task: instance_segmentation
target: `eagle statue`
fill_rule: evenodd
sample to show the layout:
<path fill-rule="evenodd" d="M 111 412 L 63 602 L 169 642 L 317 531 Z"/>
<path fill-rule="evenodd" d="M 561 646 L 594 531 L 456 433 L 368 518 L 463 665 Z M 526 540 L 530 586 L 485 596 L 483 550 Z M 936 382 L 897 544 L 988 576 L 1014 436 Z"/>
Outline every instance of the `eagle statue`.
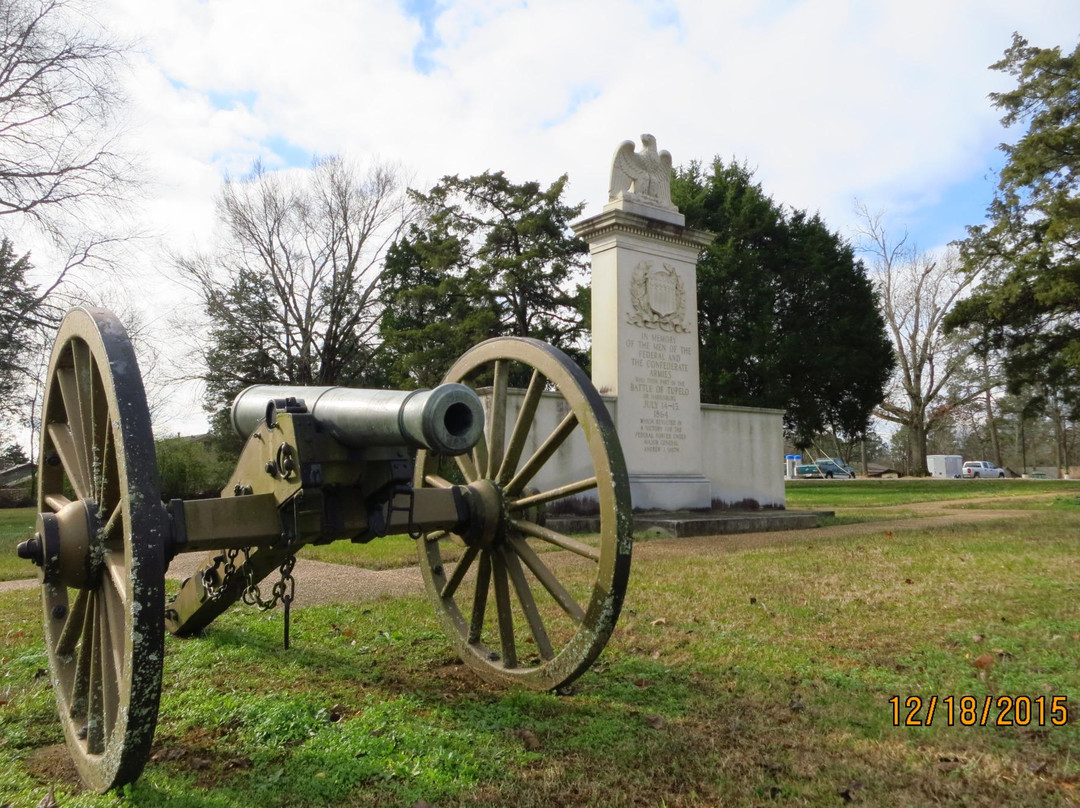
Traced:
<path fill-rule="evenodd" d="M 656 139 L 652 134 L 642 134 L 641 139 L 644 149 L 636 153 L 634 143 L 628 140 L 620 144 L 615 152 L 612 165 L 609 195 L 610 201 L 631 196 L 641 198 L 641 201 L 669 208 L 673 207 L 670 196 L 671 190 L 672 157 L 667 150 L 657 152 Z"/>

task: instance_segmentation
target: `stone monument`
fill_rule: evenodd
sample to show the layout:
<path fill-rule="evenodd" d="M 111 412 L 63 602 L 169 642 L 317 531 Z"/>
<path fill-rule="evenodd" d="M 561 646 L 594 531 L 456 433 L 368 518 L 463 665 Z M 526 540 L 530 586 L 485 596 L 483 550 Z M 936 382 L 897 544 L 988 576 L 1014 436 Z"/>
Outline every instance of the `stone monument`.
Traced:
<path fill-rule="evenodd" d="M 626 457 L 635 509 L 671 510 L 709 508 L 713 501 L 711 481 L 704 472 L 698 347 L 696 265 L 699 252 L 712 242 L 712 234 L 685 227 L 685 218 L 671 202 L 671 154 L 657 150 L 655 137 L 644 133 L 640 152 L 627 140 L 617 148 L 612 164 L 609 200 L 600 214 L 573 223 L 574 232 L 588 242 L 592 261 L 592 377 L 600 393 L 616 396 L 615 421 Z"/>

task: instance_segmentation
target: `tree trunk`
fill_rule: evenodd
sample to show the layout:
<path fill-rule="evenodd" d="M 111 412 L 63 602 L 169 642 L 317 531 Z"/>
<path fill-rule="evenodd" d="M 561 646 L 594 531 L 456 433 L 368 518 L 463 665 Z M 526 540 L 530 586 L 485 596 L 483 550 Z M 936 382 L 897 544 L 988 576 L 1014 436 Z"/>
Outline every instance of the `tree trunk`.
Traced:
<path fill-rule="evenodd" d="M 995 464 L 1000 467 L 1002 466 L 1002 454 L 994 415 L 992 397 L 989 388 L 985 393 L 985 406 L 987 422 Z"/>
<path fill-rule="evenodd" d="M 909 425 L 911 452 L 911 475 L 916 476 L 929 476 L 926 457 L 927 457 L 927 432 L 924 419 L 917 418 Z"/>
<path fill-rule="evenodd" d="M 1063 421 L 1063 413 L 1059 407 L 1053 405 L 1052 410 L 1052 419 L 1054 427 L 1055 447 L 1055 459 L 1057 470 L 1057 475 L 1060 480 L 1065 464 Z"/>

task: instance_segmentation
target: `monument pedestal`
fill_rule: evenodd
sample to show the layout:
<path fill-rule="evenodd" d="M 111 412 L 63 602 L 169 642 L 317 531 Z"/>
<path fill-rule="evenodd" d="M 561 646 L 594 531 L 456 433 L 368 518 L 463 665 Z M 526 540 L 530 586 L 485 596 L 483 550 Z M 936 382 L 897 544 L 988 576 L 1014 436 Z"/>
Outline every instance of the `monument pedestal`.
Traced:
<path fill-rule="evenodd" d="M 711 483 L 704 473 L 698 356 L 696 270 L 698 254 L 714 236 L 684 226 L 682 213 L 670 206 L 648 204 L 640 199 L 616 198 L 600 214 L 574 223 L 574 232 L 589 243 L 592 263 L 592 379 L 600 393 L 617 396 L 616 421 L 629 471 L 634 509 L 708 509 L 712 503 Z"/>

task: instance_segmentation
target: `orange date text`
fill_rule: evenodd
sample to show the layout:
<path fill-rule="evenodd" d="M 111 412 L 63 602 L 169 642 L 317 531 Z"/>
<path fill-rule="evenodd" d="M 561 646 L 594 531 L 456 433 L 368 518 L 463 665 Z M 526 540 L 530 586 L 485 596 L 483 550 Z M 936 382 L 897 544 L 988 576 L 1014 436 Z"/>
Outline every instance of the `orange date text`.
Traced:
<path fill-rule="evenodd" d="M 958 726 L 1064 726 L 1069 720 L 1067 697 L 1062 695 L 1033 697 L 1000 695 L 924 696 L 911 695 L 906 697 L 892 696 L 889 701 L 893 726 L 917 727 L 937 725 Z"/>

